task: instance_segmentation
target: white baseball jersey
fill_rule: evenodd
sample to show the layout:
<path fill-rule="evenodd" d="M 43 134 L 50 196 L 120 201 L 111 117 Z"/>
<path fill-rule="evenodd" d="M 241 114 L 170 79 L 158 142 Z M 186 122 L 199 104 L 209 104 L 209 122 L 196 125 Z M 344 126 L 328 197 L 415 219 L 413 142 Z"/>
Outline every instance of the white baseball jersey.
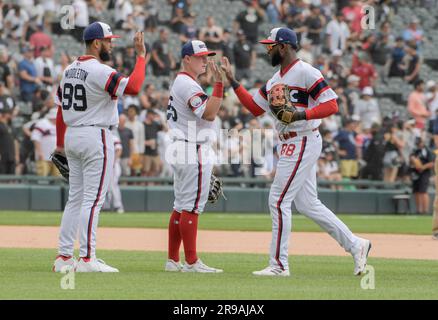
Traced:
<path fill-rule="evenodd" d="M 114 126 L 118 124 L 117 98 L 123 95 L 128 79 L 114 69 L 106 65 L 101 63 L 95 58 L 91 56 L 81 56 L 65 69 L 55 97 L 55 103 L 61 106 L 64 121 L 68 127 L 91 126 L 91 125 L 105 127 Z"/>
<path fill-rule="evenodd" d="M 288 125 L 283 124 L 277 119 L 273 115 L 269 108 L 268 98 L 271 88 L 276 84 L 282 83 L 288 85 L 290 90 L 290 98 L 299 111 L 312 108 L 324 102 L 337 98 L 336 94 L 328 85 L 324 79 L 320 71 L 309 64 L 300 60 L 296 60 L 284 70 L 276 72 L 272 78 L 259 90 L 253 96 L 254 101 L 264 110 L 270 113 L 275 119 L 276 128 L 279 134 L 291 131 L 297 132 L 311 130 L 319 126 L 321 122 L 320 119 L 307 121 L 303 120 L 294 122 Z"/>
<path fill-rule="evenodd" d="M 44 158 L 43 160 L 48 161 L 50 160 L 50 156 L 56 146 L 56 126 L 51 122 L 47 119 L 42 119 L 37 121 L 31 135 L 31 140 L 40 142 L 42 151 Z"/>
<path fill-rule="evenodd" d="M 192 142 L 202 143 L 209 139 L 206 137 L 197 137 L 199 131 L 205 129 L 214 129 L 214 122 L 202 119 L 206 107 L 208 96 L 204 91 L 197 81 L 188 74 L 184 72 L 180 72 L 177 76 L 171 88 L 167 113 L 167 119 L 172 137 L 176 137 L 177 139 L 186 140 Z"/>

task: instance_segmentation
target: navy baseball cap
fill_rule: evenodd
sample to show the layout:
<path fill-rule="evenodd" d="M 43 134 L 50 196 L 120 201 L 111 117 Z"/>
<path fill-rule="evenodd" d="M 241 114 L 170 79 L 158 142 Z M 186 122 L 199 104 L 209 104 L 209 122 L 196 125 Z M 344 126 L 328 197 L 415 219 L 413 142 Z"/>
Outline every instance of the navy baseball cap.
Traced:
<path fill-rule="evenodd" d="M 83 33 L 83 40 L 86 41 L 97 39 L 99 39 L 120 38 L 121 37 L 117 35 L 113 35 L 111 28 L 108 24 L 101 22 L 93 22 L 93 23 L 86 27 Z"/>
<path fill-rule="evenodd" d="M 186 56 L 203 56 L 205 55 L 212 56 L 216 55 L 216 53 L 208 50 L 206 44 L 203 42 L 199 40 L 193 40 L 185 43 L 182 48 L 181 53 L 181 57 L 183 58 Z"/>
<path fill-rule="evenodd" d="M 288 28 L 283 27 L 279 28 L 275 28 L 271 30 L 270 35 L 267 39 L 262 39 L 264 40 L 259 41 L 259 43 L 266 44 L 277 44 L 275 43 L 289 44 L 296 48 L 298 47 L 297 36 L 295 32 Z"/>

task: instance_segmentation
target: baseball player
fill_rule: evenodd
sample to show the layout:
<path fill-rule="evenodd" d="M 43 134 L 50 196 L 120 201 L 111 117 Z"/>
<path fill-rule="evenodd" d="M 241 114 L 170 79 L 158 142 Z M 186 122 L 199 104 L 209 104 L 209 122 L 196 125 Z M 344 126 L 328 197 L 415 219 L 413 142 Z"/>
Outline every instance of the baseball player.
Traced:
<path fill-rule="evenodd" d="M 95 22 L 86 27 L 83 33 L 86 49 L 86 54 L 80 57 L 65 69 L 55 99 L 58 108 L 57 129 L 57 151 L 64 151 L 64 133 L 65 135 L 65 151 L 69 166 L 69 195 L 62 219 L 59 240 L 59 254 L 54 262 L 53 271 L 60 271 L 64 266 L 75 267 L 77 272 L 118 272 L 118 270 L 97 259 L 95 252 L 98 217 L 110 183 L 113 169 L 114 147 L 111 129 L 118 125 L 117 99 L 124 94 L 135 95 L 139 93 L 145 77 L 145 49 L 143 32 L 136 32 L 134 41 L 137 57 L 135 68 L 128 78 L 124 76 L 103 62 L 110 60 L 112 48 L 112 39 L 119 37 L 112 34 L 110 26 L 101 22 Z M 80 247 L 78 263 L 73 256 L 74 244 L 78 231 Z"/>
<path fill-rule="evenodd" d="M 252 272 L 255 276 L 289 276 L 288 255 L 288 246 L 291 229 L 291 204 L 293 200 L 298 211 L 311 219 L 332 236 L 346 251 L 351 253 L 355 263 L 354 274 L 359 275 L 363 272 L 366 265 L 368 253 L 371 247 L 370 241 L 355 236 L 342 221 L 337 218 L 317 197 L 317 186 L 316 179 L 317 163 L 322 147 L 322 141 L 318 128 L 322 118 L 330 116 L 338 111 L 337 96 L 328 85 L 319 71 L 310 65 L 298 59 L 296 55 L 298 47 L 296 34 L 293 30 L 286 28 L 273 28 L 268 38 L 259 42 L 266 46 L 273 67 L 280 65 L 280 68 L 264 86 L 252 96 L 235 80 L 228 60 L 224 59 L 222 65 L 224 71 L 241 103 L 252 112 L 254 116 L 259 116 L 266 112 L 274 115 L 270 101 L 277 92 L 272 88 L 279 84 L 286 85 L 290 91 L 290 99 L 296 108 L 295 112 L 289 117 L 282 114 L 280 118 L 274 117 L 281 144 L 276 173 L 269 193 L 269 206 L 272 219 L 272 237 L 269 266 L 263 270 Z"/>
<path fill-rule="evenodd" d="M 214 129 L 214 121 L 222 102 L 223 94 L 223 87 L 221 71 L 213 60 L 208 60 L 208 56 L 213 56 L 217 53 L 209 51 L 204 42 L 197 40 L 192 40 L 183 45 L 181 52 L 183 71 L 177 75 L 171 88 L 167 113 L 167 119 L 173 142 L 168 148 L 177 150 L 175 161 L 170 161 L 174 174 L 174 209 L 170 217 L 168 233 L 169 240 L 168 247 L 168 259 L 165 265 L 165 271 L 174 271 L 208 273 L 217 273 L 223 270 L 210 267 L 204 264 L 197 256 L 196 246 L 198 215 L 202 213 L 207 201 L 213 165 L 211 140 L 199 134 L 203 129 Z M 207 65 L 216 82 L 211 97 L 207 96 L 197 81 L 198 77 L 206 72 Z M 179 249 L 182 241 L 185 255 L 185 263 L 183 266 L 179 261 Z M 191 134 L 190 130 L 195 130 L 195 134 Z"/>
<path fill-rule="evenodd" d="M 113 207 L 116 212 L 120 214 L 124 213 L 124 210 L 121 193 L 119 185 L 119 179 L 121 175 L 121 166 L 120 159 L 123 149 L 119 134 L 116 128 L 112 130 L 115 155 L 113 173 L 109 187 L 106 199 L 103 206 L 104 211 L 106 209 L 111 210 Z"/>

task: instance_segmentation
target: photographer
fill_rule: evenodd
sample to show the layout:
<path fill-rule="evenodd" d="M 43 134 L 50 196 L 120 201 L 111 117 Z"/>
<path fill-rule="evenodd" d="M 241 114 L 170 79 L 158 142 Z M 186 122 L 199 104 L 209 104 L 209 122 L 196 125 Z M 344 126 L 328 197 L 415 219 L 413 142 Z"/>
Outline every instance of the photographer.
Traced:
<path fill-rule="evenodd" d="M 403 158 L 400 151 L 404 148 L 404 143 L 403 134 L 400 129 L 397 125 L 393 124 L 388 128 L 384 134 L 385 145 L 384 150 L 383 162 L 384 172 L 384 182 L 394 183 L 397 177 L 399 168 L 403 165 Z"/>

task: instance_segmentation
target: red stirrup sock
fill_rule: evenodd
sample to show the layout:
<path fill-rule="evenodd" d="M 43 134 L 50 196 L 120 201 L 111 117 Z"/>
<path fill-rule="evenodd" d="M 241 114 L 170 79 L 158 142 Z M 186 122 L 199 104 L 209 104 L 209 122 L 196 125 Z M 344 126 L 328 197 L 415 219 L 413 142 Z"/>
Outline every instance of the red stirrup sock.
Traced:
<path fill-rule="evenodd" d="M 182 239 L 181 240 L 180 228 L 179 226 L 181 214 L 177 211 L 173 210 L 172 214 L 171 214 L 169 223 L 168 232 L 168 258 L 173 260 L 176 262 L 180 261 L 179 260 L 179 251 Z"/>
<path fill-rule="evenodd" d="M 194 264 L 198 259 L 196 249 L 197 228 L 198 224 L 198 214 L 190 212 L 183 211 L 180 218 L 180 231 L 183 243 L 185 255 L 185 259 L 188 264 Z"/>

